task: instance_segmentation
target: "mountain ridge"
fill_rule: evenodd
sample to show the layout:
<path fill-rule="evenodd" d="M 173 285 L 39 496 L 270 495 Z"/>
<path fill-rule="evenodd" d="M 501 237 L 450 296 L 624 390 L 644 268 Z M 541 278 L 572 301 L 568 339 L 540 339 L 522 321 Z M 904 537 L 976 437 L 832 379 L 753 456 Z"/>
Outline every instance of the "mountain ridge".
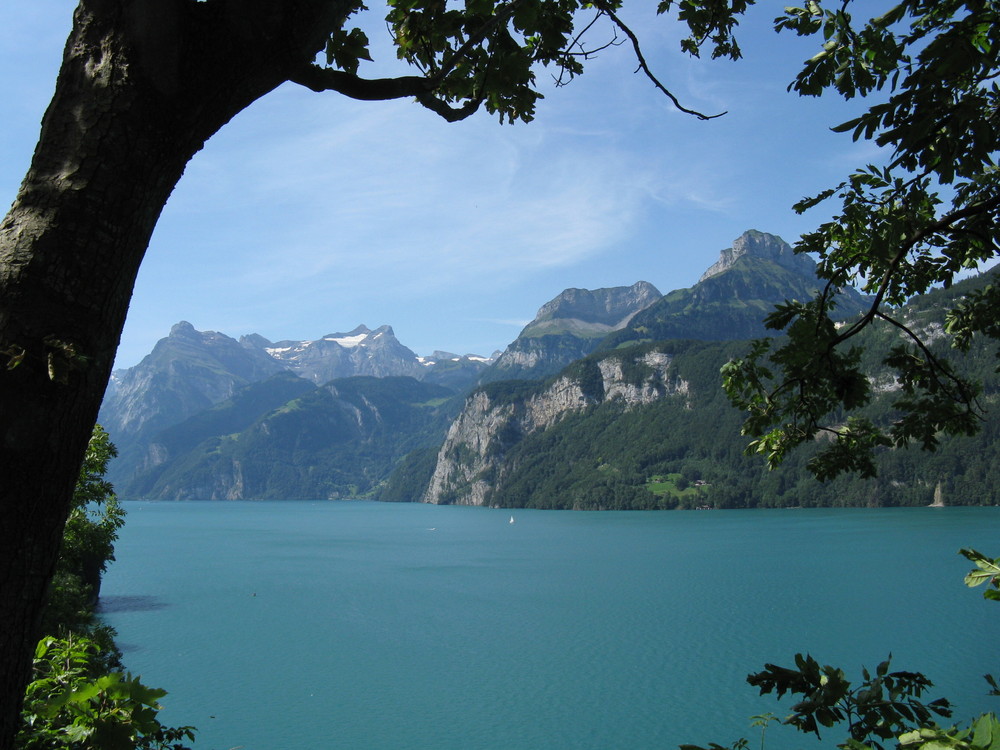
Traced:
<path fill-rule="evenodd" d="M 489 358 L 470 356 L 422 359 L 397 340 L 391 326 L 385 325 L 372 330 L 363 324 L 346 333 L 332 333 L 315 340 L 272 342 L 258 334 L 246 334 L 238 340 L 216 331 L 198 331 L 186 320 L 173 325 L 170 331 L 137 366 L 114 372 L 98 418 L 119 448 L 119 456 L 109 467 L 108 478 L 117 485 L 127 486 L 138 472 L 150 468 L 150 442 L 157 434 L 233 397 L 242 389 L 285 371 L 317 385 L 341 378 L 360 376 L 385 377 L 406 376 L 433 384 L 442 384 L 455 391 L 471 386 L 489 363 Z"/>
<path fill-rule="evenodd" d="M 606 335 L 624 327 L 642 310 L 655 303 L 662 295 L 656 287 L 645 281 L 639 281 L 630 286 L 612 287 L 590 290 L 568 288 L 540 307 L 535 317 L 482 375 L 481 382 L 521 378 L 537 379 L 557 372 L 572 361 L 590 354 Z"/>
<path fill-rule="evenodd" d="M 674 290 L 634 316 L 628 325 L 606 337 L 597 349 L 612 349 L 629 343 L 686 338 L 701 340 L 731 340 L 775 336 L 775 332 L 765 326 L 764 319 L 776 306 L 790 299 L 811 300 L 824 284 L 816 275 L 816 264 L 810 257 L 795 253 L 792 247 L 778 236 L 750 229 L 734 241 L 732 247 L 720 251 L 719 258 L 692 287 Z M 852 288 L 845 288 L 835 311 L 843 319 L 858 314 L 867 308 L 871 300 Z"/>
<path fill-rule="evenodd" d="M 578 444 L 566 425 L 591 433 L 595 418 L 605 426 L 590 437 L 594 447 L 619 426 L 640 422 L 644 428 L 621 439 L 641 444 L 644 434 L 662 434 L 658 423 L 646 423 L 647 414 L 660 413 L 664 424 L 684 425 L 684 411 L 709 402 L 719 415 L 730 414 L 703 394 L 706 382 L 717 390 L 718 363 L 709 364 L 711 343 L 771 334 L 760 322 L 777 301 L 812 293 L 819 285 L 812 260 L 798 256 L 779 237 L 752 230 L 738 237 L 693 287 L 662 294 L 649 282 L 595 290 L 567 289 L 540 307 L 537 315 L 505 352 L 523 357 L 519 370 L 487 365 L 488 358 L 437 352 L 421 358 L 397 341 L 390 325 L 331 333 L 313 341 L 271 341 L 255 333 L 236 340 L 215 332 L 200 332 L 182 321 L 155 347 L 148 368 L 127 374 L 145 384 L 153 407 L 171 406 L 168 414 L 136 421 L 141 430 L 126 440 L 118 473 L 112 478 L 130 496 L 226 498 L 279 497 L 283 488 L 297 497 L 344 497 L 355 491 L 383 499 L 461 502 L 464 491 L 481 504 L 538 503 L 535 485 L 562 492 L 533 473 L 571 477 L 575 460 L 567 454 L 559 467 L 544 466 L 547 457 L 572 444 L 583 454 L 592 448 Z M 617 508 L 647 502 L 634 485 L 600 471 L 586 476 L 595 488 L 615 486 Z M 477 418 L 497 429 L 499 437 L 448 443 L 450 429 L 474 432 Z M 479 406 L 476 415 L 463 412 L 463 396 L 479 379 Z M 441 463 L 479 455 L 471 468 Z M 198 401 L 170 377 L 205 381 L 188 384 Z M 850 303 L 859 310 L 865 298 L 848 291 Z M 604 507 L 592 498 L 569 507 Z M 110 398 L 122 400 L 124 377 Z M 682 435 L 661 436 L 667 442 L 683 444 Z M 621 446 L 606 446 L 607 456 L 622 450 Z M 396 366 L 402 374 L 380 376 Z M 512 372 L 527 379 L 506 379 Z M 324 378 L 346 371 L 347 377 Z"/>
<path fill-rule="evenodd" d="M 407 495 L 390 479 L 395 499 L 514 508 L 593 509 L 739 508 L 743 507 L 927 505 L 944 497 L 947 504 L 997 503 L 1000 495 L 1000 415 L 988 415 L 979 435 L 946 439 L 933 455 L 914 450 L 884 450 L 879 457 L 879 476 L 871 481 L 849 476 L 818 484 L 806 467 L 817 446 L 803 446 L 774 471 L 768 471 L 761 456 L 745 454 L 740 428 L 745 415 L 730 404 L 721 387 L 720 366 L 746 352 L 748 341 L 701 341 L 676 339 L 597 351 L 547 380 L 490 383 L 471 393 L 435 457 L 409 469 L 410 482 L 423 482 L 423 488 Z M 940 353 L 948 344 L 939 334 L 946 312 L 957 297 L 988 282 L 985 278 L 975 278 L 912 300 L 900 313 L 911 329 L 926 332 L 929 347 Z M 863 415 L 877 422 L 891 417 L 888 401 L 893 392 L 881 360 L 904 334 L 887 323 L 865 332 L 863 364 L 875 392 Z M 991 344 L 978 339 L 969 356 L 959 362 L 962 372 L 985 383 L 984 398 L 994 403 L 1000 394 Z"/>

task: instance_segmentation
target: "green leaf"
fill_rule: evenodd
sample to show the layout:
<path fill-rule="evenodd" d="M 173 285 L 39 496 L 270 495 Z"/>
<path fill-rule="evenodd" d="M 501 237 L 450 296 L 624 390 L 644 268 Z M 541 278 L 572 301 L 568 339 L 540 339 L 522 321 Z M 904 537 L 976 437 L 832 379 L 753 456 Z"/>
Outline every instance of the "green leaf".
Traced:
<path fill-rule="evenodd" d="M 983 750 L 996 750 L 1000 749 L 1000 722 L 992 712 L 981 716 L 972 723 L 973 741 L 974 746 Z"/>
<path fill-rule="evenodd" d="M 1000 581 L 1000 559 L 992 560 L 976 550 L 968 549 L 963 549 L 959 552 L 970 561 L 976 565 L 976 569 L 969 572 L 964 579 L 965 584 L 971 588 L 987 582 L 992 583 L 995 587 Z M 990 595 L 997 593 L 993 588 L 984 593 L 985 598 L 998 598 Z"/>
<path fill-rule="evenodd" d="M 95 731 L 94 727 L 80 724 L 71 724 L 63 729 L 69 741 L 76 743 L 84 743 Z"/>

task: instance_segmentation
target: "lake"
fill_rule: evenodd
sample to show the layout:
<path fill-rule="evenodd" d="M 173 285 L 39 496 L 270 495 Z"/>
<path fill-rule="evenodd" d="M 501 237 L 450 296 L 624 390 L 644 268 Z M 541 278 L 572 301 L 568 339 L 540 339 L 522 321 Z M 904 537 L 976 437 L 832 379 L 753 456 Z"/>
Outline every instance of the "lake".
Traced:
<path fill-rule="evenodd" d="M 744 678 L 768 662 L 790 665 L 797 651 L 844 668 L 852 679 L 893 652 L 894 668 L 924 671 L 936 684 L 928 699 L 946 695 L 958 704 L 956 721 L 996 707 L 980 675 L 1000 671 L 996 651 L 1000 607 L 961 583 L 971 565 L 956 553 L 963 546 L 1000 556 L 1000 508 L 953 508 L 636 512 L 514 511 L 479 508 L 345 502 L 124 503 L 129 514 L 103 588 L 103 618 L 117 629 L 127 668 L 168 693 L 162 720 L 198 727 L 197 750 L 389 750 L 671 749 L 682 743 L 731 742 L 745 735 L 759 748 L 759 731 L 749 728 L 750 716 L 770 711 L 784 716 L 791 702 L 758 696 Z M 769 729 L 767 750 L 789 750 L 816 744 L 787 728 Z M 844 739 L 835 729 L 823 737 L 829 747 Z"/>

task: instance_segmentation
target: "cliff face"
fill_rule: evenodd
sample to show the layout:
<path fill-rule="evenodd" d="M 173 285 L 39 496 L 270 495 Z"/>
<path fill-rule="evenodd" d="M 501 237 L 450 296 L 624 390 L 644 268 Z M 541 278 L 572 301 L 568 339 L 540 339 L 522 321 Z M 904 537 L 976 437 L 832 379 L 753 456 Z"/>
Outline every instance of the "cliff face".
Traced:
<path fill-rule="evenodd" d="M 567 289 L 539 309 L 534 320 L 529 323 L 483 375 L 482 382 L 493 382 L 511 379 L 541 379 L 559 372 L 566 365 L 591 353 L 608 333 L 624 328 L 636 314 L 653 304 L 663 296 L 651 283 L 640 281 L 629 287 L 616 287 L 591 290 L 573 288 Z"/>
<path fill-rule="evenodd" d="M 563 321 L 574 322 L 580 329 L 591 325 L 594 330 L 611 330 L 624 326 L 635 313 L 658 300 L 662 295 L 651 283 L 640 281 L 629 287 L 619 287 L 590 290 L 573 288 L 567 289 L 540 308 L 533 322 L 521 335 L 532 335 L 536 327 L 541 329 L 552 328 Z"/>
<path fill-rule="evenodd" d="M 611 354 L 598 359 L 588 359 L 574 364 L 552 381 L 529 390 L 527 384 L 513 385 L 502 383 L 476 390 L 467 400 L 463 411 L 452 424 L 444 444 L 439 452 L 434 472 L 422 499 L 426 502 L 440 504 L 490 505 L 494 496 L 502 492 L 504 476 L 510 471 L 505 457 L 510 448 L 528 435 L 548 429 L 568 415 L 613 400 L 619 400 L 627 410 L 668 397 L 685 398 L 690 386 L 672 371 L 672 356 L 656 349 Z"/>

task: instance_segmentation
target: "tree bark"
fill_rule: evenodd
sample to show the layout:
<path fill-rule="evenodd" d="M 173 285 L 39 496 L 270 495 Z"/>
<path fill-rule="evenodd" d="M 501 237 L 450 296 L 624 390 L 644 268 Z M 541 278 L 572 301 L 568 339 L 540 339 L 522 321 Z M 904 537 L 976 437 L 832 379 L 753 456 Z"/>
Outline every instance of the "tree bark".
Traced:
<path fill-rule="evenodd" d="M 335 19 L 329 0 L 82 0 L 76 11 L 53 98 L 43 120 L 40 138 L 28 173 L 0 229 L 0 444 L 4 479 L 0 489 L 0 737 L 0 750 L 12 749 L 47 586 L 53 571 L 74 484 L 111 370 L 138 268 L 161 210 L 190 158 L 234 115 L 290 77 L 318 53 Z"/>

